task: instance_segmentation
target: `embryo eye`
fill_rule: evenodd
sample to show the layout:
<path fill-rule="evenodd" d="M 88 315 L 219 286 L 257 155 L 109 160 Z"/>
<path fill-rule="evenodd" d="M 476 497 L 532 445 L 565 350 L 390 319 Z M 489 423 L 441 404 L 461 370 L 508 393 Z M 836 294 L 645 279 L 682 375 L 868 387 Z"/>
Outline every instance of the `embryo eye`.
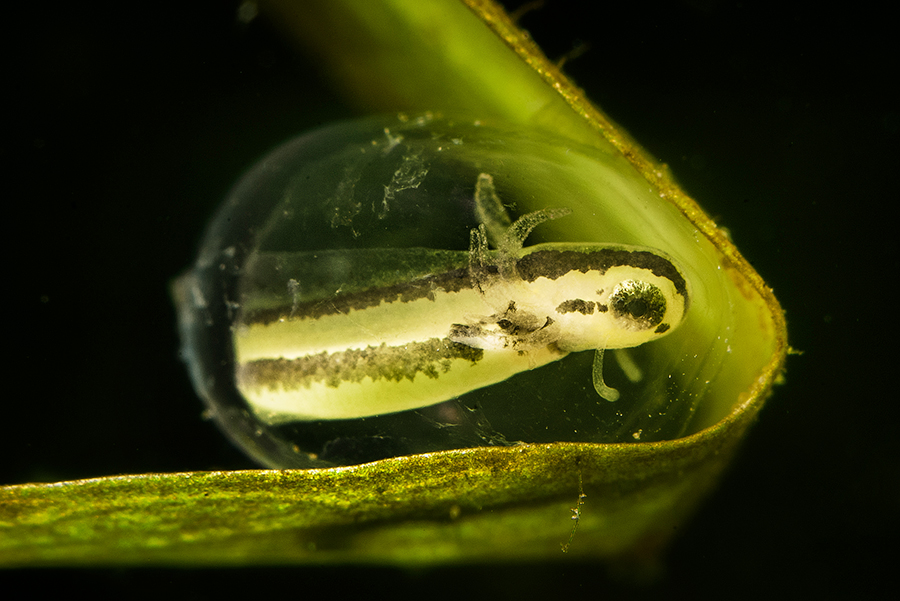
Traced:
<path fill-rule="evenodd" d="M 636 280 L 624 280 L 617 285 L 610 297 L 610 304 L 615 315 L 629 320 L 637 327 L 643 329 L 654 327 L 660 323 L 665 315 L 666 303 L 663 293 L 658 287 L 647 282 Z"/>

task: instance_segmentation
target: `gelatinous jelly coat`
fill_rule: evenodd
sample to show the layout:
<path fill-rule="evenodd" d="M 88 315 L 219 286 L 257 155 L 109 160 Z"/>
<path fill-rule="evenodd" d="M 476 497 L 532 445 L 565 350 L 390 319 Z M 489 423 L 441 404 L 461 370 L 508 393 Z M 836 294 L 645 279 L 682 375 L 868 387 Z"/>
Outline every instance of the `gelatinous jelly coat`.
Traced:
<path fill-rule="evenodd" d="M 173 285 L 183 342 L 182 353 L 209 414 L 238 445 L 264 464 L 276 467 L 322 467 L 354 464 L 392 456 L 485 445 L 559 441 L 626 442 L 663 439 L 684 433 L 722 357 L 720 351 L 699 362 L 687 356 L 685 332 L 713 342 L 720 332 L 705 331 L 688 315 L 688 304 L 705 314 L 729 310 L 715 287 L 693 286 L 698 274 L 693 245 L 675 245 L 669 235 L 684 220 L 665 204 L 647 205 L 620 172 L 619 159 L 564 139 L 494 124 L 429 115 L 378 117 L 331 125 L 292 140 L 268 154 L 240 180 L 208 227 L 196 263 Z M 609 372 L 619 391 L 604 383 L 604 349 L 641 348 L 616 354 L 618 369 Z"/>

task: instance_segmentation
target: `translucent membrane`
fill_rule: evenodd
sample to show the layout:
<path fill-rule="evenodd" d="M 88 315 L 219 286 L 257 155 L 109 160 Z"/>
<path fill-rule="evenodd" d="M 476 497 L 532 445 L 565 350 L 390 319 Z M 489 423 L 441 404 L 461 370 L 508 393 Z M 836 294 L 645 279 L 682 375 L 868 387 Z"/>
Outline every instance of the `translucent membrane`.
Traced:
<path fill-rule="evenodd" d="M 174 284 L 185 357 L 195 386 L 216 421 L 231 439 L 259 462 L 272 467 L 319 467 L 357 464 L 389 457 L 450 449 L 522 442 L 643 442 L 675 438 L 697 430 L 722 416 L 703 411 L 703 402 L 729 351 L 732 302 L 708 242 L 669 203 L 647 203 L 648 188 L 619 155 L 574 145 L 569 141 L 468 120 L 425 116 L 373 118 L 338 124 L 295 138 L 267 155 L 239 181 L 208 228 L 195 265 Z M 371 327 L 365 320 L 386 289 L 409 282 L 426 283 L 441 294 L 451 285 L 438 277 L 456 270 L 468 278 L 473 233 L 486 218 L 475 209 L 476 184 L 484 173 L 492 177 L 497 196 L 510 219 L 547 208 L 557 211 L 536 226 L 524 244 L 559 243 L 634 245 L 653 248 L 683 268 L 691 305 L 683 323 L 664 338 L 623 351 L 606 351 L 602 378 L 620 394 L 615 403 L 600 398 L 594 379 L 594 351 L 559 353 L 560 358 L 525 352 L 526 369 L 504 380 L 406 410 L 396 410 L 411 381 L 440 380 L 445 375 L 404 374 L 413 357 L 439 351 L 413 349 L 390 366 L 397 375 L 358 402 L 356 414 L 332 416 L 326 406 L 312 408 L 328 418 L 268 410 L 250 396 L 245 382 L 275 381 L 298 335 L 305 344 L 321 345 L 323 362 L 347 344 L 335 329 L 354 327 L 368 336 L 357 351 L 392 344 L 393 333 L 434 326 L 473 323 L 490 311 L 460 302 L 456 318 L 426 304 L 412 313 L 396 314 L 394 326 Z M 301 323 L 326 324 L 317 330 L 284 328 L 281 334 L 256 338 L 257 328 Z M 477 362 L 459 346 L 444 350 L 448 366 Z M 270 360 L 248 371 L 249 360 Z M 358 302 L 369 293 L 367 309 Z M 352 377 L 338 370 L 340 380 Z"/>

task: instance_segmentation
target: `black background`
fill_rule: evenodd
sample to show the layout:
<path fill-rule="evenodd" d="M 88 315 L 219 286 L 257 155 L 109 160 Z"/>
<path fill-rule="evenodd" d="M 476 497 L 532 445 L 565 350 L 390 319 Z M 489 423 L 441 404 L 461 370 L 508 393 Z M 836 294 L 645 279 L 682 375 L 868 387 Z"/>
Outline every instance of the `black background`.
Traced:
<path fill-rule="evenodd" d="M 63 573 L 68 586 L 90 585 L 94 590 L 207 598 L 268 582 L 296 594 L 554 597 L 620 595 L 708 596 L 724 585 L 730 598 L 779 592 L 822 599 L 875 593 L 895 561 L 900 495 L 896 358 L 897 175 L 900 164 L 900 105 L 895 84 L 900 67 L 889 13 L 860 5 L 764 5 L 711 0 L 591 4 L 549 0 L 521 21 L 553 59 L 586 42 L 590 50 L 566 65 L 566 72 L 655 156 L 668 163 L 684 186 L 733 236 L 738 246 L 773 288 L 787 311 L 791 343 L 806 354 L 789 359 L 787 381 L 769 402 L 725 480 L 672 545 L 659 581 L 643 589 L 610 579 L 598 566 L 571 563 L 443 568 L 410 573 L 388 568 L 310 568 L 190 571 L 132 569 Z M 236 178 L 264 152 L 305 129 L 353 115 L 263 19 L 239 23 L 234 2 L 201 1 L 188 3 L 32 4 L 8 13 L 3 59 L 2 160 L 9 317 L 1 484 L 72 479 L 113 474 L 253 467 L 200 415 L 201 407 L 181 367 L 167 282 L 192 261 L 204 223 Z M 25 570 L 14 576 L 37 580 L 39 572 Z"/>

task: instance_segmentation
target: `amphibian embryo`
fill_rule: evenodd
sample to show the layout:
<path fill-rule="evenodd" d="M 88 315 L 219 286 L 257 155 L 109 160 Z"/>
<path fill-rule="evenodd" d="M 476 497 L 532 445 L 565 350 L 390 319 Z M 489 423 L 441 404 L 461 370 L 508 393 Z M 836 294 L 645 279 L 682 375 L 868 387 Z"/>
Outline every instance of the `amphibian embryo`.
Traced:
<path fill-rule="evenodd" d="M 610 244 L 550 243 L 523 246 L 525 239 L 539 224 L 568 215 L 568 209 L 546 209 L 529 213 L 512 223 L 494 190 L 493 177 L 482 172 L 475 186 L 475 212 L 481 224 L 471 230 L 469 251 L 456 251 L 456 265 L 409 279 L 335 294 L 328 299 L 297 299 L 305 283 L 286 272 L 283 305 L 243 313 L 234 336 L 237 387 L 260 419 L 267 423 L 358 418 L 425 407 L 507 379 L 521 372 L 540 367 L 576 351 L 595 350 L 593 385 L 599 395 L 610 402 L 618 399 L 619 393 L 605 384 L 602 375 L 603 350 L 634 347 L 666 335 L 683 321 L 690 301 L 686 280 L 672 260 L 654 249 Z M 398 256 L 438 252 L 428 249 L 403 249 Z"/>

